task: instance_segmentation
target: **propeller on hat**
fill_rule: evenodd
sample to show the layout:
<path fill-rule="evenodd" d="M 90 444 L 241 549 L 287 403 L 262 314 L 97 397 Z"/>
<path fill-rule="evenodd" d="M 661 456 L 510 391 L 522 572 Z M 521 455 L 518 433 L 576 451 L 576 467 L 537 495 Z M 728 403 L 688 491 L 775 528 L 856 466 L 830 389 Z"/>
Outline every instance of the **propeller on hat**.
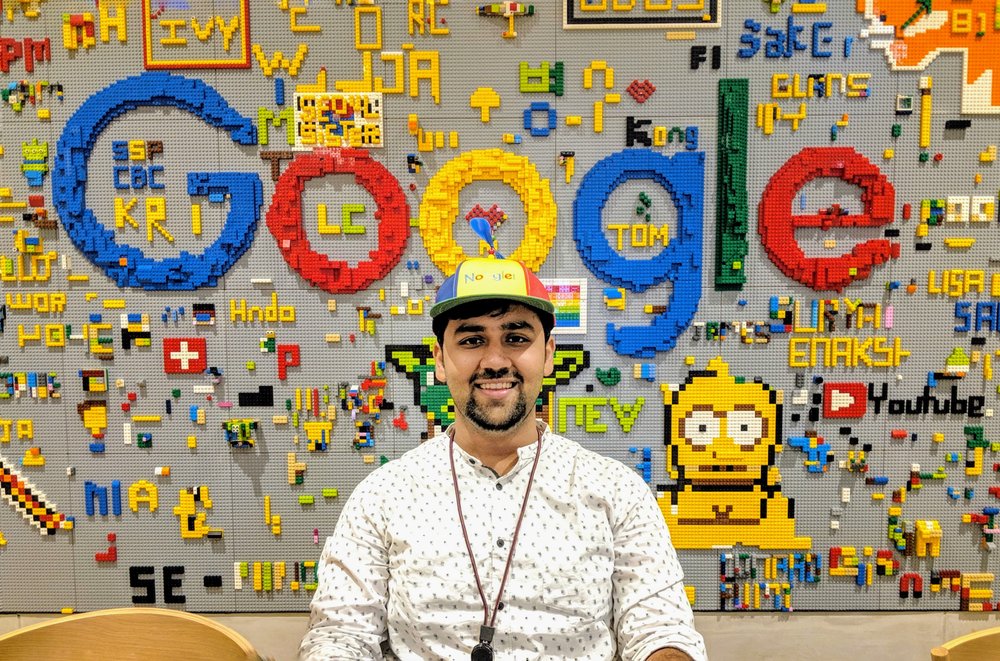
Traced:
<path fill-rule="evenodd" d="M 494 240 L 495 242 L 494 234 L 495 226 L 485 217 L 477 216 L 469 219 L 468 221 L 475 234 L 491 246 L 490 254 L 499 259 L 506 259 L 500 252 L 496 250 Z"/>

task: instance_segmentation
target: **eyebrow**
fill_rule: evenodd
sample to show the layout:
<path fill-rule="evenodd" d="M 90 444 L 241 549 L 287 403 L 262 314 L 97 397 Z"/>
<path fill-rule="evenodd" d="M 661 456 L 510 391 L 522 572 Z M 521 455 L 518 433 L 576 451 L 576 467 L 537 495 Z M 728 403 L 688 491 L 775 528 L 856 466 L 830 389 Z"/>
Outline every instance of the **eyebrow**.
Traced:
<path fill-rule="evenodd" d="M 534 330 L 530 322 L 523 320 L 504 322 L 500 327 L 502 331 L 520 330 Z M 485 326 L 468 322 L 463 322 L 454 330 L 455 334 L 464 333 L 477 333 L 485 331 Z"/>

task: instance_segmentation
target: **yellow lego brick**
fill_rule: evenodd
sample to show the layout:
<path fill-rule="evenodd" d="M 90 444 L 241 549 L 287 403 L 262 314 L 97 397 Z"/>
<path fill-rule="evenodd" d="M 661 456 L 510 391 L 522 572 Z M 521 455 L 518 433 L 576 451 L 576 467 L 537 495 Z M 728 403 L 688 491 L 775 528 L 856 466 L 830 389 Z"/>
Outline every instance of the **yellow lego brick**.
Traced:
<path fill-rule="evenodd" d="M 791 10 L 794 13 L 812 14 L 825 13 L 827 9 L 826 3 L 796 3 L 792 5 Z"/>
<path fill-rule="evenodd" d="M 944 239 L 945 246 L 949 248 L 968 248 L 974 245 L 977 239 L 970 237 L 949 237 Z"/>
<path fill-rule="evenodd" d="M 583 120 L 582 116 L 576 115 L 568 115 L 565 119 L 565 124 L 568 126 L 578 126 L 582 125 Z"/>
<path fill-rule="evenodd" d="M 126 303 L 125 299 L 104 299 L 103 302 L 103 307 L 106 309 L 123 309 L 126 307 Z"/>

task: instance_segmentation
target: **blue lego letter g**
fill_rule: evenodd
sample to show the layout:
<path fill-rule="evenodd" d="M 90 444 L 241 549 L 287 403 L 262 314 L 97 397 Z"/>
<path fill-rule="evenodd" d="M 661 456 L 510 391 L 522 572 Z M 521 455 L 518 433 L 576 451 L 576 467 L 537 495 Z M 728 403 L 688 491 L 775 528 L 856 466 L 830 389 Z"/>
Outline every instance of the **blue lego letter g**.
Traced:
<path fill-rule="evenodd" d="M 668 279 L 673 285 L 666 311 L 647 326 L 617 326 L 607 323 L 607 340 L 617 353 L 637 357 L 653 357 L 657 351 L 668 351 L 675 346 L 678 337 L 692 321 L 701 295 L 701 268 L 704 162 L 704 152 L 686 152 L 668 156 L 648 149 L 627 149 L 602 159 L 583 178 L 574 205 L 574 234 L 579 254 L 592 273 L 602 280 L 639 293 Z M 630 179 L 652 179 L 669 193 L 677 211 L 677 229 L 668 245 L 657 255 L 647 260 L 627 259 L 615 250 L 606 237 L 602 223 L 603 209 L 614 190 Z"/>
<path fill-rule="evenodd" d="M 87 162 L 100 133 L 117 117 L 140 106 L 172 106 L 189 112 L 211 126 L 226 130 L 234 141 L 243 145 L 257 144 L 256 127 L 228 105 L 221 95 L 204 82 L 162 72 L 150 72 L 120 80 L 91 96 L 69 119 L 58 142 L 53 178 L 53 198 L 62 223 L 75 246 L 120 287 L 140 287 L 150 290 L 193 290 L 203 286 L 215 286 L 218 279 L 228 271 L 249 247 L 253 240 L 263 201 L 262 185 L 258 175 L 250 173 L 189 173 L 188 194 L 230 195 L 230 209 L 219 238 L 199 256 L 183 251 L 177 256 L 158 260 L 147 256 L 139 248 L 115 242 L 115 232 L 101 224 L 86 204 Z"/>

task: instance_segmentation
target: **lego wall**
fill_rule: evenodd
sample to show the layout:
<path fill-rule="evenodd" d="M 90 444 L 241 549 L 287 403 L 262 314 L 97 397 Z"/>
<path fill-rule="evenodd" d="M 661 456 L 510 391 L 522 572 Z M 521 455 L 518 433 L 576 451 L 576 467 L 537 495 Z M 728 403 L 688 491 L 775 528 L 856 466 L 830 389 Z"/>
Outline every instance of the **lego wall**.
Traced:
<path fill-rule="evenodd" d="M 494 250 L 523 261 L 545 280 L 558 306 L 556 371 L 546 382 L 537 410 L 558 433 L 636 468 L 659 499 L 696 610 L 994 610 L 1000 489 L 1000 431 L 997 427 L 1000 287 L 996 160 L 1000 87 L 993 67 L 1000 36 L 1000 4 L 992 0 L 749 1 L 584 0 L 478 5 L 445 0 L 169 1 L 12 0 L 0 6 L 0 488 L 0 612 L 52 612 L 147 604 L 216 612 L 303 611 L 315 587 L 318 554 L 351 490 L 364 476 L 441 430 L 452 419 L 446 387 L 434 382 L 427 313 L 437 287 L 462 258 Z"/>

